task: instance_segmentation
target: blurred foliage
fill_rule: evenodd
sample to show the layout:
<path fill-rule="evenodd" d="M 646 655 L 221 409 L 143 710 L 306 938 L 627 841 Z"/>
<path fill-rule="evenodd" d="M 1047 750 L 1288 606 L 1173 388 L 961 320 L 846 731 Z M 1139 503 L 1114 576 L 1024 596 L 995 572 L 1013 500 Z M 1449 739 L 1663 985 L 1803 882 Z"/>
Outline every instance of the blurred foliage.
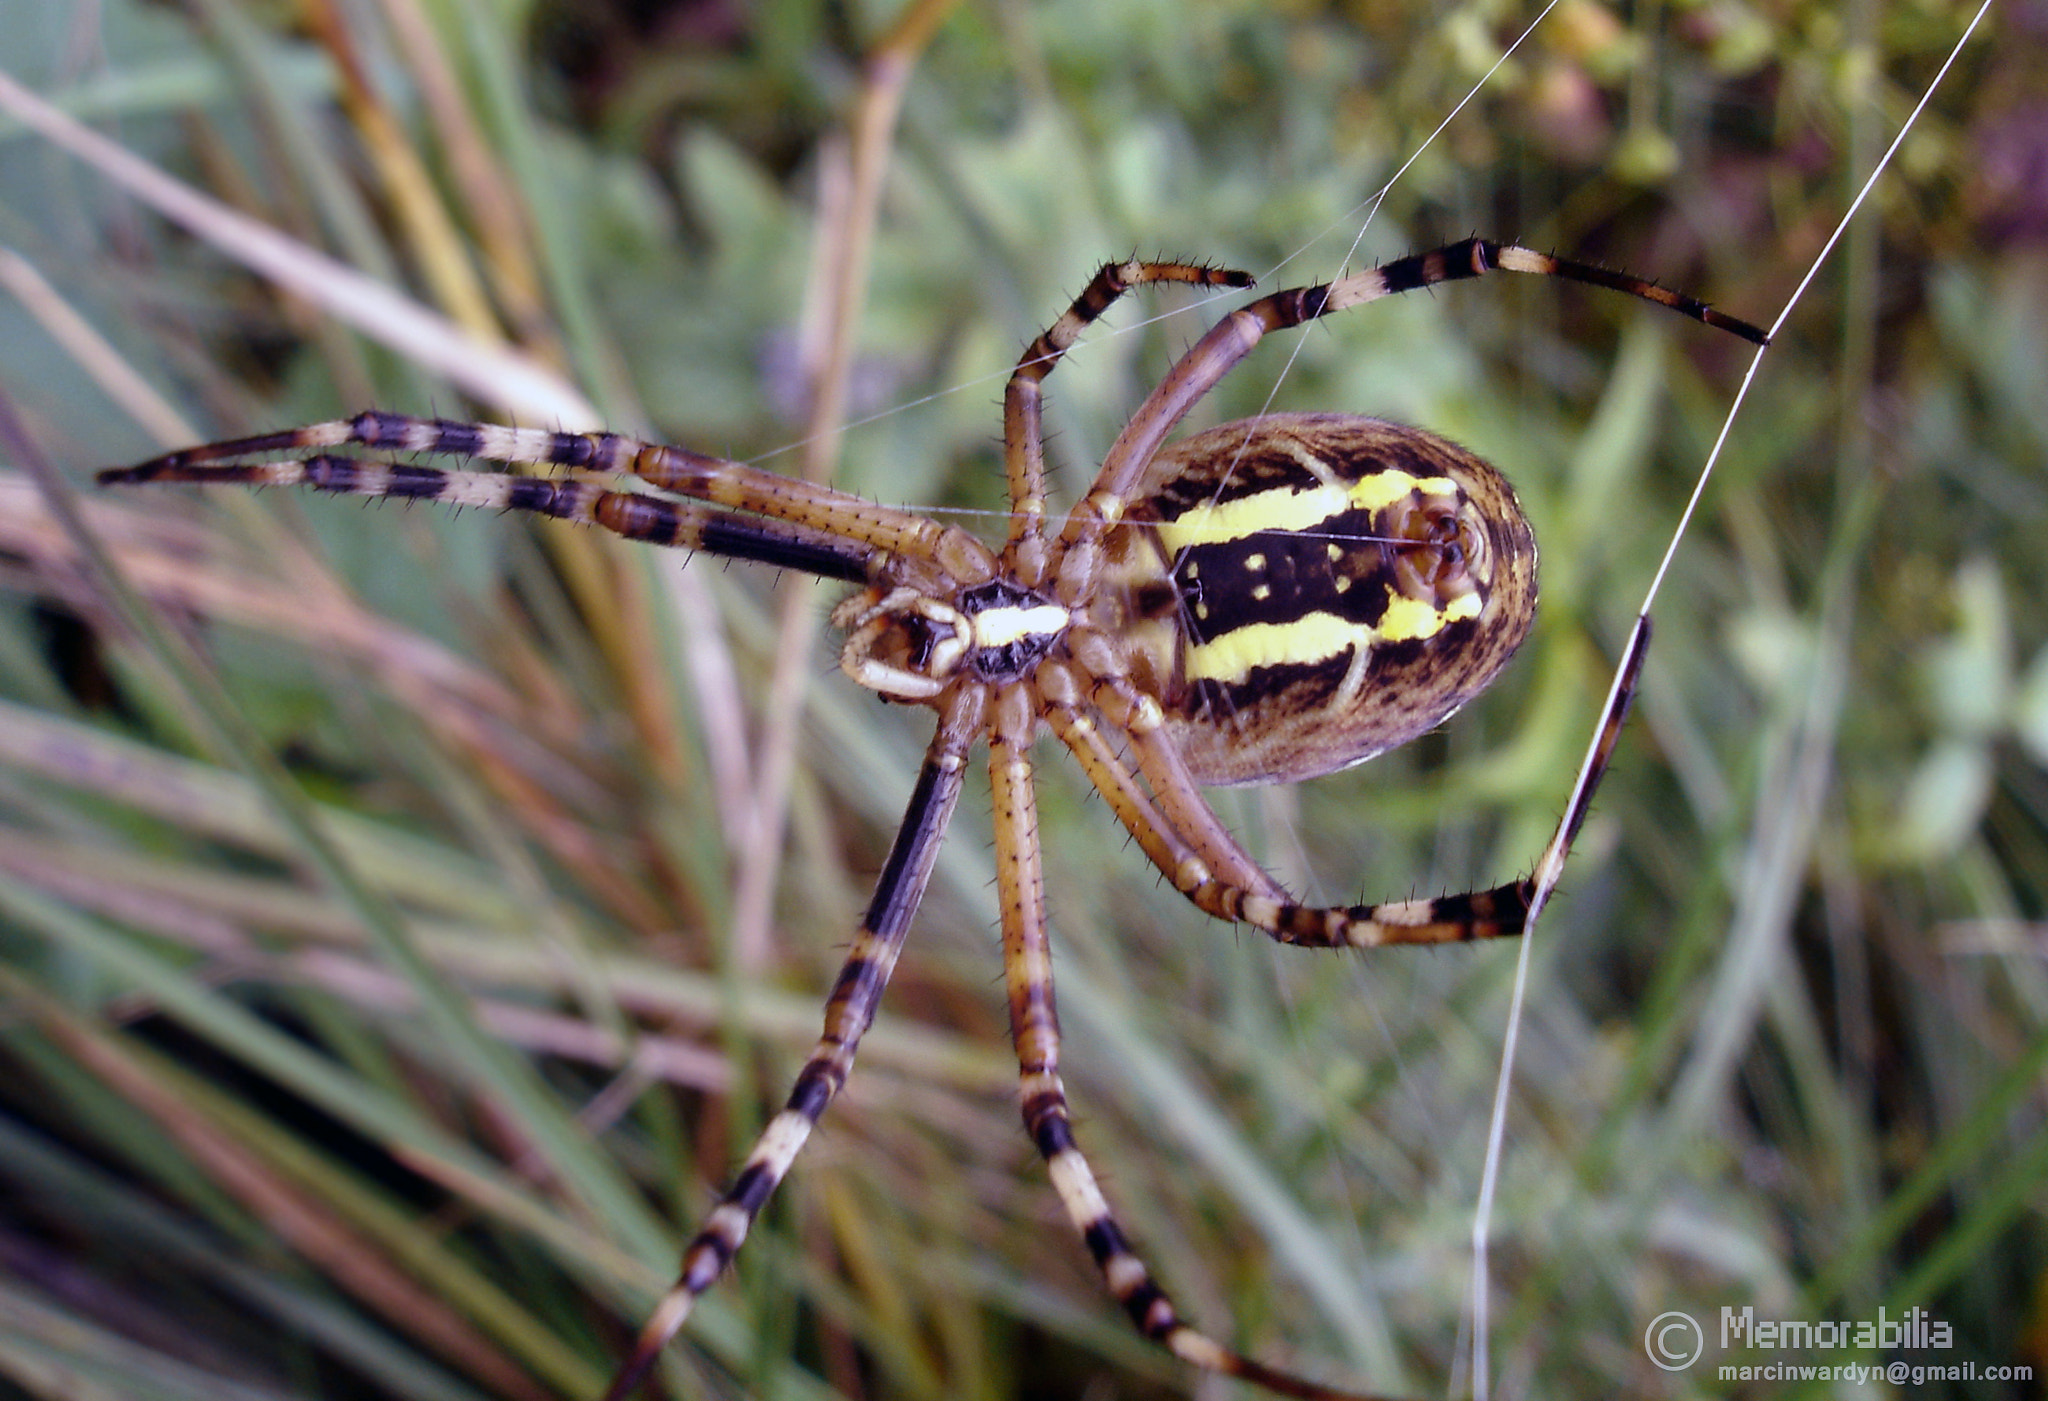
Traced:
<path fill-rule="evenodd" d="M 174 446 L 378 406 L 461 415 L 507 410 L 269 281 L 13 122 L 0 139 L 0 782 L 0 1374 L 27 1394 L 592 1396 L 699 1213 L 796 1065 L 909 785 L 926 720 L 855 691 L 812 640 L 769 939 L 739 952 L 727 938 L 770 737 L 776 617 L 810 586 L 501 521 L 271 494 L 93 496 L 87 517 L 164 629 L 152 642 L 23 473 L 46 460 L 70 480 Z M 1954 1324 L 1955 1349 L 1909 1361 L 2048 1365 L 2042 1088 L 2048 1011 L 2048 475 L 2048 13 L 2019 2 L 1993 12 L 1771 350 L 1665 590 L 1638 715 L 1538 947 L 1493 1228 L 1492 1395 L 1777 1393 L 1650 1366 L 1641 1332 L 1659 1312 L 1860 1319 L 1917 1305 Z M 1008 364 L 1103 259 L 1139 249 L 1245 266 L 1271 288 L 1371 258 L 1481 232 L 1631 269 L 1767 322 L 1785 301 L 1969 17 L 1948 2 L 1560 4 L 1489 78 L 1527 14 L 1503 6 L 1236 0 L 996 0 L 951 11 L 910 74 L 887 151 L 835 477 L 881 499 L 980 513 L 1000 504 L 997 401 Z M 5 72 L 170 174 L 573 378 L 614 426 L 793 469 L 811 399 L 848 124 L 895 6 L 517 0 L 0 0 Z M 1049 747 L 1043 799 L 1079 1131 L 1159 1276 L 1196 1322 L 1255 1352 L 1394 1393 L 1459 1394 L 1475 1200 L 1514 949 L 1309 959 L 1212 926 L 1172 899 Z M 1738 343 L 1599 291 L 1507 277 L 1372 307 L 1265 348 L 1199 411 L 1197 425 L 1276 406 L 1370 411 L 1434 426 L 1510 469 L 1545 542 L 1545 616 L 1510 680 L 1437 737 L 1300 792 L 1218 794 L 1220 810 L 1277 871 L 1324 899 L 1493 884 L 1533 857 L 1565 799 L 1617 649 L 1747 361 Z M 1015 1125 L 979 802 L 973 793 L 851 1089 L 670 1363 L 680 1395 L 987 1397 L 1213 1394 L 1124 1331 Z M 1070 495 L 1207 309 L 1164 293 L 1120 309 L 1049 383 L 1057 486 Z M 2038 1395 L 1983 1381 L 1913 1394 Z"/>

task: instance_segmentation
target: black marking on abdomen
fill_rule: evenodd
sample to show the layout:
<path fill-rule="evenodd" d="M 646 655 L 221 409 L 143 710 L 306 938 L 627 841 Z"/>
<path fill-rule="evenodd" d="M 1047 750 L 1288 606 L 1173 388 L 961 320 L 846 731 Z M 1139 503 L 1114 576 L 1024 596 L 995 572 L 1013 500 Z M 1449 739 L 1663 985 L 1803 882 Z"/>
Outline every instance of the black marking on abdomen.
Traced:
<path fill-rule="evenodd" d="M 1225 541 L 1188 546 L 1175 562 L 1174 579 L 1191 606 L 1185 613 L 1190 640 L 1197 645 L 1217 639 L 1237 628 L 1254 624 L 1284 624 L 1317 612 L 1365 627 L 1376 627 L 1386 612 L 1393 573 L 1382 546 L 1360 541 L 1374 526 L 1373 512 L 1345 511 L 1308 530 L 1262 532 Z"/>

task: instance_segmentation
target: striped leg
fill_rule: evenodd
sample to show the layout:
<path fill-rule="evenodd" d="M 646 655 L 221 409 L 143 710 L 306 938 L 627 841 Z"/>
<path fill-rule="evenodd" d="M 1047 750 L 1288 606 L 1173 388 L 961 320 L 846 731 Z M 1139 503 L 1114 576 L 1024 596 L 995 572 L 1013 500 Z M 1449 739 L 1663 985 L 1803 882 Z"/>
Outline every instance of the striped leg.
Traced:
<path fill-rule="evenodd" d="M 1034 588 L 1042 581 L 1046 559 L 1043 523 L 1046 506 L 1042 422 L 1042 382 L 1083 332 L 1126 292 L 1143 283 L 1171 282 L 1234 288 L 1251 287 L 1252 277 L 1242 272 L 1192 264 L 1131 261 L 1104 265 L 1064 314 L 1023 352 L 1006 387 L 1004 406 L 1005 462 L 1012 508 L 1007 553 L 1019 581 Z"/>
<path fill-rule="evenodd" d="M 1136 773 L 1077 700 L 1071 676 L 1042 667 L 1047 721 L 1157 869 L 1188 900 L 1213 917 L 1252 925 L 1282 943 L 1306 947 L 1372 947 L 1390 944 L 1449 942 L 1520 935 L 1553 893 L 1617 745 L 1647 657 L 1650 621 L 1641 617 L 1628 644 L 1596 734 L 1567 807 L 1530 876 L 1487 891 L 1373 905 L 1321 908 L 1296 903 L 1273 883 L 1220 823 L 1185 828 L 1174 816 L 1192 803 L 1208 816 L 1208 809 L 1174 753 L 1127 710 L 1116 725 L 1127 736 L 1158 802 L 1145 792 Z M 1248 865 L 1258 874 L 1255 882 L 1230 874 Z M 1148 753 L 1172 762 L 1147 764 Z"/>
<path fill-rule="evenodd" d="M 1027 1132 L 1041 1153 L 1063 1207 L 1094 1258 L 1111 1293 L 1142 1334 L 1198 1368 L 1258 1384 L 1280 1395 L 1318 1401 L 1371 1401 L 1357 1394 L 1322 1387 L 1234 1352 L 1185 1323 L 1126 1238 L 1075 1138 L 1059 1070 L 1059 1033 L 1044 905 L 1043 878 L 1029 747 L 1036 726 L 1032 700 L 1025 688 L 1012 686 L 997 695 L 990 727 L 990 762 L 1006 984 L 1013 1039 L 1019 1060 L 1021 1109 Z"/>
<path fill-rule="evenodd" d="M 1440 943 L 1515 936 L 1523 931 L 1530 890 L 1524 879 L 1489 890 L 1394 902 L 1323 908 L 1308 906 L 1285 894 L 1280 898 L 1227 883 L 1214 893 L 1222 917 L 1249 924 L 1283 943 L 1311 947 L 1375 947 L 1387 944 Z M 1133 728 L 1128 732 L 1138 768 L 1169 821 L 1180 811 L 1208 808 L 1176 749 L 1157 728 Z M 1187 834 L 1197 853 L 1220 870 L 1224 853 L 1248 860 L 1236 839 L 1214 820 L 1198 828 L 1175 822 L 1176 830 Z"/>
<path fill-rule="evenodd" d="M 650 493 L 607 489 L 588 477 L 543 478 L 440 469 L 413 464 L 322 454 L 304 459 L 180 467 L 177 476 L 161 475 L 154 479 L 259 486 L 300 486 L 335 494 L 392 498 L 522 512 L 596 526 L 629 539 L 797 570 L 809 575 L 855 583 L 866 582 L 872 550 L 814 529 Z M 124 474 L 142 469 L 102 473 L 102 481 L 135 480 Z"/>
<path fill-rule="evenodd" d="M 1642 279 L 1518 247 L 1475 238 L 1342 277 L 1331 283 L 1285 290 L 1260 299 L 1224 318 L 1178 361 L 1124 427 L 1106 456 L 1093 488 L 1072 515 L 1060 538 L 1071 545 L 1090 546 L 1117 520 L 1143 472 L 1175 424 L 1268 334 L 1391 295 L 1500 270 L 1559 277 L 1605 287 L 1644 299 L 1761 345 L 1769 342 L 1765 331 Z"/>
<path fill-rule="evenodd" d="M 1300 903 L 1272 881 L 1209 811 L 1169 745 L 1133 726 L 1116 725 L 1129 739 L 1152 795 L 1092 717 L 1078 707 L 1049 706 L 1047 721 L 1157 869 L 1189 901 L 1214 918 L 1251 925 L 1284 944 L 1322 948 L 1363 948 L 1397 944 L 1453 942 L 1520 935 L 1530 903 L 1533 882 L 1525 879 L 1486 891 L 1372 905 L 1320 908 Z M 1210 819 L 1197 827 L 1181 823 L 1178 816 L 1193 807 Z M 1248 866 L 1258 874 L 1250 881 L 1238 873 Z"/>
<path fill-rule="evenodd" d="M 422 418 L 392 413 L 366 412 L 351 418 L 180 450 L 130 467 L 101 471 L 101 486 L 167 482 L 245 483 L 277 480 L 252 474 L 324 448 L 355 447 L 391 452 L 450 456 L 516 465 L 553 466 L 596 472 L 627 473 L 695 501 L 784 523 L 812 541 L 841 536 L 843 553 L 853 544 L 937 563 L 963 582 L 982 582 L 994 575 L 992 552 L 966 532 L 836 490 L 731 461 L 609 433 L 584 434 Z M 424 485 L 432 469 L 396 464 L 364 463 L 365 474 L 381 468 L 395 485 L 379 493 L 431 498 Z M 298 464 L 350 462 L 349 458 L 323 455 Z M 292 479 L 320 486 L 308 476 Z M 403 490 L 408 481 L 423 489 Z"/>
<path fill-rule="evenodd" d="M 824 1032 L 800 1072 L 783 1109 L 770 1121 L 729 1187 L 684 1252 L 679 1277 L 654 1310 L 605 1395 L 605 1401 L 624 1401 L 638 1386 L 664 1346 L 683 1325 L 697 1298 L 710 1288 L 736 1254 L 767 1199 L 783 1179 L 810 1132 L 847 1080 L 860 1039 L 868 1028 L 933 870 L 942 838 L 961 792 L 966 757 L 981 725 L 985 692 L 963 687 L 943 716 L 863 923 L 826 1006 Z"/>

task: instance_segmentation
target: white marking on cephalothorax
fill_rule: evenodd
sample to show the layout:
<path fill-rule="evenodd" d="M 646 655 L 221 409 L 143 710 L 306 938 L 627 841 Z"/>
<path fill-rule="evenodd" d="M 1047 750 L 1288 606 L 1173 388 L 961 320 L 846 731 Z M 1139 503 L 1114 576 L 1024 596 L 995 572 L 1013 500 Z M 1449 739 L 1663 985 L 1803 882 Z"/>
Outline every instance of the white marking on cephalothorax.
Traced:
<path fill-rule="evenodd" d="M 1009 606 L 988 608 L 973 615 L 971 620 L 972 640 L 975 646 L 985 648 L 1002 647 L 1030 637 L 1056 636 L 1072 624 L 1072 612 L 1061 605 L 1047 603 L 1028 606 Z"/>

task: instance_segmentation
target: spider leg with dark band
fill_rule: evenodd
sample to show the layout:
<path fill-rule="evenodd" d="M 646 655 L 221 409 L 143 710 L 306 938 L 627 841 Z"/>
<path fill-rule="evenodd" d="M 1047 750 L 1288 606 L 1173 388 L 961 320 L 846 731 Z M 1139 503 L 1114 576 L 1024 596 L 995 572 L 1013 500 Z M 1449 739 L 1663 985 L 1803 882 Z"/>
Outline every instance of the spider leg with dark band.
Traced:
<path fill-rule="evenodd" d="M 1200 910 L 1291 944 L 1330 948 L 1516 936 L 1553 889 L 1617 738 L 1648 643 L 1646 619 L 1632 639 L 1586 772 L 1532 875 L 1484 892 L 1331 909 L 1303 904 L 1258 866 L 1206 803 L 1199 786 L 1302 780 L 1358 763 L 1433 728 L 1497 677 L 1532 625 L 1537 546 L 1507 480 L 1473 454 L 1423 430 L 1345 414 L 1273 414 L 1165 442 L 1174 425 L 1268 334 L 1406 290 L 1505 270 L 1556 276 L 1622 291 L 1763 345 L 1764 332 L 1651 283 L 1512 246 L 1474 239 L 1319 285 L 1276 292 L 1227 315 L 1175 364 L 1120 431 L 1089 491 L 1055 533 L 1046 506 L 1040 385 L 1087 327 L 1130 288 L 1154 281 L 1241 288 L 1245 275 L 1186 263 L 1108 264 L 1017 363 L 1004 398 L 1005 467 L 1013 515 L 1000 551 L 955 526 L 735 462 L 615 435 L 553 432 L 375 414 L 190 449 L 101 474 L 101 481 L 298 484 L 329 492 L 491 506 L 596 525 L 628 538 L 779 566 L 858 586 L 834 613 L 845 673 L 886 698 L 933 707 L 939 723 L 860 931 L 827 1003 L 824 1030 L 789 1095 L 684 1253 L 680 1277 L 652 1313 L 606 1395 L 623 1401 L 735 1254 L 847 1076 L 931 875 L 977 737 L 989 742 L 1006 985 L 1025 1124 L 1065 1209 L 1115 1297 L 1142 1333 L 1195 1366 L 1319 1401 L 1353 1397 L 1243 1357 L 1185 1324 L 1121 1230 L 1074 1135 L 1063 1089 L 1030 746 L 1042 724 L 1062 741 L 1151 862 Z M 553 479 L 445 469 L 324 451 L 346 447 L 563 468 Z"/>

